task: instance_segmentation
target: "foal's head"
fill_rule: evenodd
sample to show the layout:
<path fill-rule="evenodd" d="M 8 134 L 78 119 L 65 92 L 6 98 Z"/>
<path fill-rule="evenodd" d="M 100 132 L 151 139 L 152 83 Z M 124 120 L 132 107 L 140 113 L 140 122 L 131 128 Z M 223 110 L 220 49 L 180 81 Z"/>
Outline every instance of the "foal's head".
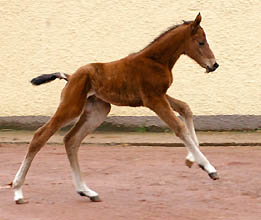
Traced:
<path fill-rule="evenodd" d="M 206 69 L 206 72 L 210 72 L 215 71 L 218 67 L 219 66 L 216 61 L 215 57 L 212 51 L 209 46 L 206 36 L 206 35 L 203 29 L 200 25 L 201 20 L 201 16 L 199 12 L 195 20 L 190 23 L 189 22 L 188 30 L 189 32 L 186 39 L 185 44 L 185 54 L 186 54 L 193 59 L 201 66 Z"/>

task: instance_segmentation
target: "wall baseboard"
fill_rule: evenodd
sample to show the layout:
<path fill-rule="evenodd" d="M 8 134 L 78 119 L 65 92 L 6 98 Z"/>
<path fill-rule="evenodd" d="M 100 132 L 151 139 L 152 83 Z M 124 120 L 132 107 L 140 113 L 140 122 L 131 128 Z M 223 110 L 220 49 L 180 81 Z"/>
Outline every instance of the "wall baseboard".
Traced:
<path fill-rule="evenodd" d="M 204 115 L 200 115 L 198 116 L 194 116 L 194 121 L 196 130 L 201 131 L 229 131 L 236 130 L 240 131 L 245 130 L 256 130 L 261 129 L 261 115 L 210 115 L 212 116 Z M 154 131 L 156 132 L 169 131 L 167 125 L 163 122 L 156 116 L 109 116 L 106 120 L 97 130 L 104 131 Z M 48 121 L 51 118 L 47 116 L 11 116 L 7 117 L 0 117 L 0 129 L 34 130 L 38 128 Z M 64 128 L 67 129 L 71 127 L 73 122 Z"/>

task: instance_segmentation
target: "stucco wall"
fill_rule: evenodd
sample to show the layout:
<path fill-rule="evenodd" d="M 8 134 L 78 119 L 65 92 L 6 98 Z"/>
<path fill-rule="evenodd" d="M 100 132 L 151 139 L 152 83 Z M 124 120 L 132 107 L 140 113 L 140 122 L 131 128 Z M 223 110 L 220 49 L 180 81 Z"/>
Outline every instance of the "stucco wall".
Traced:
<path fill-rule="evenodd" d="M 212 74 L 207 75 L 203 69 L 187 57 L 183 56 L 174 67 L 174 83 L 169 90 L 170 95 L 188 102 L 196 115 L 238 114 L 245 115 L 261 115 L 261 73 L 260 68 L 261 46 L 261 0 L 224 0 L 216 1 L 190 0 L 184 1 L 162 0 L 158 1 L 146 0 L 137 1 L 101 0 L 89 1 L 85 0 L 40 0 L 36 1 L 26 0 L 21 1 L 11 0 L 0 0 L 0 76 L 0 101 L 1 105 L 0 116 L 27 115 L 52 115 L 59 103 L 60 91 L 66 82 L 58 80 L 49 84 L 38 87 L 34 87 L 29 84 L 30 79 L 40 74 L 61 71 L 72 74 L 81 65 L 91 62 L 104 62 L 118 59 L 143 48 L 163 31 L 174 24 L 180 23 L 183 19 L 192 21 L 200 10 L 203 18 L 202 25 L 208 35 L 211 47 L 220 65 L 219 69 Z M 144 108 L 113 107 L 111 115 L 154 115 L 151 111 Z"/>

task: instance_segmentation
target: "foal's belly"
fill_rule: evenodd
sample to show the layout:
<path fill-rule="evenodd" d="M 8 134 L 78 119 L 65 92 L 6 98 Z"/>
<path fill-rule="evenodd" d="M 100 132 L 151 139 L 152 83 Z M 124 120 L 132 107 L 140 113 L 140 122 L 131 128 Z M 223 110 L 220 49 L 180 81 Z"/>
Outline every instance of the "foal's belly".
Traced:
<path fill-rule="evenodd" d="M 142 106 L 142 102 L 138 85 L 137 75 L 133 74 L 130 70 L 126 70 L 126 66 L 118 64 L 110 63 L 112 64 L 94 64 L 95 72 L 91 73 L 91 83 L 92 89 L 95 93 L 96 96 L 105 101 L 112 104 L 120 106 Z"/>
<path fill-rule="evenodd" d="M 96 96 L 106 102 L 112 104 L 119 106 L 127 106 L 136 107 L 141 106 L 143 105 L 142 101 L 140 97 L 136 92 L 134 93 L 130 91 L 123 91 L 119 90 L 113 91 L 115 90 L 106 91 L 108 90 L 103 91 L 102 89 L 98 89 L 95 93 Z"/>

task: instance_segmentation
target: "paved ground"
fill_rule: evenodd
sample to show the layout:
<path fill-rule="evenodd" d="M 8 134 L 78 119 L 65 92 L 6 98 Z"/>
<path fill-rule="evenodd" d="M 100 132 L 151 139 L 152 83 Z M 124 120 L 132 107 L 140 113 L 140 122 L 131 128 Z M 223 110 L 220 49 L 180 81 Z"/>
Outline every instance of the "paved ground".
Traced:
<path fill-rule="evenodd" d="M 17 205 L 12 201 L 13 193 L 7 184 L 11 182 L 27 149 L 27 143 L 32 137 L 32 132 L 20 132 L 6 131 L 0 133 L 0 220 L 53 220 L 60 219 L 69 220 L 73 219 L 104 220 L 157 220 L 161 219 L 194 220 L 210 219 L 215 220 L 221 219 L 230 220 L 261 220 L 261 168 L 260 164 L 261 148 L 260 140 L 260 133 L 198 133 L 202 144 L 210 143 L 216 143 L 219 147 L 210 147 L 206 146 L 201 148 L 204 153 L 218 170 L 221 179 L 216 181 L 209 179 L 206 173 L 194 165 L 191 169 L 184 166 L 184 158 L 186 154 L 186 149 L 181 147 L 163 147 L 165 143 L 181 143 L 170 134 L 156 133 L 149 134 L 145 133 L 98 133 L 91 136 L 84 141 L 92 144 L 84 144 L 80 150 L 80 160 L 83 175 L 89 186 L 99 192 L 103 201 L 99 203 L 92 203 L 87 199 L 79 196 L 74 192 L 69 165 L 64 148 L 61 144 L 61 133 L 54 137 L 47 146 L 42 149 L 35 159 L 27 177 L 24 187 L 25 197 L 29 199 L 29 204 Z M 244 145 L 248 143 L 253 146 L 232 146 L 233 143 L 237 145 Z M 231 146 L 221 146 L 223 142 Z"/>
<path fill-rule="evenodd" d="M 83 142 L 84 144 L 89 143 L 94 144 L 117 145 L 128 145 L 163 146 L 182 146 L 181 140 L 171 133 L 132 132 L 127 133 L 123 132 L 116 132 L 112 133 L 106 132 L 97 132 L 88 136 Z M 198 138 L 201 145 L 212 146 L 261 146 L 261 134 L 260 130 L 255 132 L 197 132 Z M 0 130 L 0 143 L 29 143 L 32 137 L 34 132 L 30 131 L 26 131 Z M 62 144 L 63 140 L 64 132 L 59 132 L 52 137 L 47 143 L 54 144 Z"/>

